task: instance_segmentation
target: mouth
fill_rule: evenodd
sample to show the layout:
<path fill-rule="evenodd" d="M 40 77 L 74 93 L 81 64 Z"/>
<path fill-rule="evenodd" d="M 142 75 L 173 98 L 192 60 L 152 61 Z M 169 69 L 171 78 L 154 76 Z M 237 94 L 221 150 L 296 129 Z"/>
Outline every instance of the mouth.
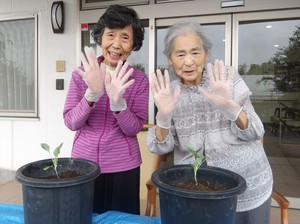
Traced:
<path fill-rule="evenodd" d="M 120 57 L 124 54 L 121 53 L 118 53 L 110 51 L 109 52 L 110 56 L 115 57 Z"/>
<path fill-rule="evenodd" d="M 185 71 L 183 72 L 190 75 L 191 73 L 192 75 L 194 71 L 192 70 L 188 70 L 190 71 Z"/>

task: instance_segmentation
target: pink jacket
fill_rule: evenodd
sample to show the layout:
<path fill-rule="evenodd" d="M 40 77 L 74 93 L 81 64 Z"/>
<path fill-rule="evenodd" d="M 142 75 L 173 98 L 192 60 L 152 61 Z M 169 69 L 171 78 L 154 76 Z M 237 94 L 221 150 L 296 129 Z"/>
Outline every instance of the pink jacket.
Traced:
<path fill-rule="evenodd" d="M 125 171 L 138 167 L 142 163 L 137 136 L 138 132 L 141 130 L 147 119 L 149 94 L 149 83 L 147 75 L 139 70 L 135 69 L 130 78 L 135 80 L 134 84 L 128 88 L 123 96 L 127 102 L 127 109 L 119 113 L 111 112 L 109 104 L 109 99 L 105 91 L 98 102 L 92 107 L 89 107 L 84 96 L 87 86 L 77 71 L 73 72 L 68 92 L 65 103 L 63 114 L 65 125 L 71 130 L 76 132 L 73 144 L 72 153 L 72 157 L 84 158 L 98 163 L 102 173 L 109 173 Z M 103 61 L 103 56 L 98 58 L 99 63 Z"/>

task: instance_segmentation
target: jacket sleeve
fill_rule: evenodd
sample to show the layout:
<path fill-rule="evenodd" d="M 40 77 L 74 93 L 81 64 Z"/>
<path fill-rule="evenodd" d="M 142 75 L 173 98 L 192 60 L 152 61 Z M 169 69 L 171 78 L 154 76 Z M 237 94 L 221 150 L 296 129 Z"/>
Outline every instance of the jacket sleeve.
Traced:
<path fill-rule="evenodd" d="M 231 129 L 232 131 L 237 137 L 246 141 L 259 140 L 263 137 L 265 130 L 264 132 L 264 127 L 261 120 L 255 111 L 255 110 L 252 104 L 250 97 L 252 93 L 249 89 L 245 82 L 239 74 L 237 74 L 234 84 L 233 94 L 235 102 L 236 102 L 241 106 L 243 111 L 246 113 L 248 120 L 248 126 L 246 129 L 242 130 L 233 122 L 232 123 Z"/>
<path fill-rule="evenodd" d="M 159 155 L 163 155 L 173 151 L 174 149 L 174 143 L 175 145 L 174 136 L 172 135 L 172 131 L 169 131 L 169 133 L 163 141 L 158 141 L 156 137 L 156 127 L 153 127 L 148 130 L 147 139 L 147 146 L 150 152 Z"/>
<path fill-rule="evenodd" d="M 123 133 L 128 136 L 134 136 L 141 130 L 143 126 L 146 122 L 148 113 L 149 89 L 149 82 L 148 78 L 145 74 L 140 71 L 136 71 L 135 77 L 133 77 L 135 80 L 134 87 L 129 90 L 128 88 L 129 94 L 128 92 L 126 97 L 127 105 L 127 109 L 118 113 L 114 112 L 114 115 Z"/>
<path fill-rule="evenodd" d="M 84 126 L 90 114 L 90 113 L 93 109 L 93 107 L 89 107 L 89 106 L 84 96 L 87 87 L 86 85 L 80 76 L 76 71 L 73 71 L 71 79 L 70 84 L 66 98 L 63 113 L 64 122 L 67 127 L 71 130 L 74 131 L 78 130 Z"/>

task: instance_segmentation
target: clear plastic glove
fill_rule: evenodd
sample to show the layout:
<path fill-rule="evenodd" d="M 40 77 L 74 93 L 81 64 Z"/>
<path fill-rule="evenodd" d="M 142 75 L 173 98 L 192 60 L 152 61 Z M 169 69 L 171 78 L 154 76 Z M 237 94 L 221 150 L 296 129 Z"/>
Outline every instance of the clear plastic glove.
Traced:
<path fill-rule="evenodd" d="M 127 108 L 127 104 L 125 99 L 123 98 L 123 94 L 124 94 L 127 88 L 133 84 L 135 80 L 133 79 L 129 81 L 128 80 L 128 79 L 133 72 L 133 68 L 129 69 L 126 73 L 126 71 L 128 67 L 128 62 L 125 62 L 123 66 L 122 67 L 123 62 L 119 61 L 115 70 L 111 75 L 107 75 L 105 81 L 105 88 L 110 100 L 110 107 L 111 111 L 122 111 L 126 109 Z"/>
<path fill-rule="evenodd" d="M 202 88 L 198 88 L 198 92 L 206 96 L 212 104 L 216 106 L 226 117 L 232 121 L 235 121 L 238 117 L 238 116 L 242 109 L 232 98 L 233 79 L 235 72 L 233 67 L 228 69 L 228 75 L 226 79 L 224 62 L 221 60 L 215 60 L 214 65 L 209 63 L 207 66 L 207 70 L 212 90 L 210 93 Z"/>
<path fill-rule="evenodd" d="M 103 94 L 104 92 L 104 83 L 106 71 L 106 67 L 104 63 L 101 63 L 100 67 L 95 53 L 95 52 L 92 47 L 88 47 L 86 45 L 84 49 L 85 51 L 85 56 L 81 51 L 81 59 L 84 69 L 84 71 L 79 68 L 77 68 L 78 73 L 79 73 L 85 82 L 88 87 L 85 93 L 85 97 L 87 101 L 92 102 L 97 102 Z"/>
<path fill-rule="evenodd" d="M 156 122 L 158 126 L 162 128 L 168 129 L 172 126 L 171 125 L 172 114 L 178 100 L 178 97 L 180 93 L 180 89 L 178 85 L 175 89 L 174 92 L 171 91 L 170 84 L 169 74 L 167 70 L 165 70 L 164 77 L 159 69 L 155 72 L 157 72 L 157 77 L 154 72 L 152 75 L 152 79 L 150 83 L 151 88 L 154 98 L 155 104 L 158 108 L 158 112 L 156 116 Z"/>

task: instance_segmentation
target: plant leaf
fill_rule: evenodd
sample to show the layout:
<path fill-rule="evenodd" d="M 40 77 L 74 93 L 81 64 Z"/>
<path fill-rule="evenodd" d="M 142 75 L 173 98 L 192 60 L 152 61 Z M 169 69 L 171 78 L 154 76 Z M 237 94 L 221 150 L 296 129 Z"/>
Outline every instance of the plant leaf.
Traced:
<path fill-rule="evenodd" d="M 193 146 L 189 145 L 187 145 L 187 148 L 190 153 L 192 153 L 193 157 L 194 155 L 195 160 L 196 160 L 202 156 L 198 155 L 196 151 Z"/>
<path fill-rule="evenodd" d="M 44 143 L 41 143 L 41 147 L 48 152 L 50 152 L 50 148 L 48 144 Z"/>
<path fill-rule="evenodd" d="M 44 171 L 49 170 L 47 169 L 52 168 L 52 166 L 47 166 L 43 168 Z"/>
<path fill-rule="evenodd" d="M 54 151 L 53 154 L 55 157 L 56 159 L 60 153 L 60 150 L 63 144 L 62 142 Z"/>
<path fill-rule="evenodd" d="M 195 183 L 198 184 L 197 179 L 197 172 L 200 167 L 204 162 L 206 160 L 206 156 L 202 155 L 202 154 L 200 155 L 197 153 L 193 146 L 189 145 L 186 145 L 188 151 L 193 155 L 194 159 L 194 163 L 192 165 L 194 171 L 194 175 Z"/>

